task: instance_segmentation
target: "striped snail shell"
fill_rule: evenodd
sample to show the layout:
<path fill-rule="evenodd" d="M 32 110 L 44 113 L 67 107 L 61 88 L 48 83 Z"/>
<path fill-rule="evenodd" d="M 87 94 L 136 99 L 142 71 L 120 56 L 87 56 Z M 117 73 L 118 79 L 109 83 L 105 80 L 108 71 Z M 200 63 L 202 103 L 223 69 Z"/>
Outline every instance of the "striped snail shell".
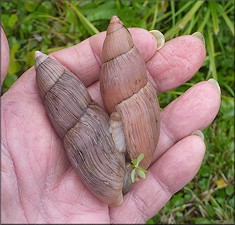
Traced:
<path fill-rule="evenodd" d="M 125 158 L 124 154 L 117 151 L 109 131 L 109 116 L 101 107 L 92 100 L 86 88 L 76 76 L 58 62 L 44 54 L 38 51 L 35 53 L 36 81 L 45 106 L 48 117 L 56 132 L 62 140 L 69 159 L 72 165 L 87 188 L 96 196 L 106 204 L 115 206 L 120 204 L 123 200 L 124 179 L 126 171 L 125 164 Z"/>

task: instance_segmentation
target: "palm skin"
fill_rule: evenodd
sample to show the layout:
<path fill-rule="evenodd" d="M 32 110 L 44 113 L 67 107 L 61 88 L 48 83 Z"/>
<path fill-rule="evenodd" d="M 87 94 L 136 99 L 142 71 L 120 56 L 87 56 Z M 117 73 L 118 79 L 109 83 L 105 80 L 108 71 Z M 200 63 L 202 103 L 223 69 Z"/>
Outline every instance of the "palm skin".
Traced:
<path fill-rule="evenodd" d="M 61 141 L 53 129 L 47 117 L 43 103 L 38 91 L 35 79 L 35 71 L 34 67 L 26 71 L 10 89 L 1 97 L 2 103 L 2 135 L 1 139 L 2 155 L 1 173 L 2 179 L 1 189 L 2 223 L 144 223 L 161 209 L 171 197 L 175 193 L 183 187 L 194 177 L 201 165 L 205 150 L 205 144 L 199 136 L 191 134 L 197 130 L 202 130 L 212 122 L 218 112 L 220 104 L 220 92 L 213 83 L 207 81 L 201 82 L 192 87 L 181 96 L 166 107 L 161 112 L 161 129 L 160 138 L 151 167 L 149 168 L 147 178 L 135 184 L 131 190 L 125 197 L 122 205 L 115 208 L 109 207 L 98 200 L 86 189 L 75 172 L 71 167 L 64 150 Z M 157 51 L 157 44 L 155 38 L 148 32 L 142 29 L 132 28 L 131 32 L 135 43 L 146 63 L 149 78 L 159 93 L 170 90 L 189 80 L 202 65 L 205 57 L 205 48 L 201 40 L 193 36 L 183 36 L 167 42 L 164 47 Z M 99 76 L 101 61 L 101 50 L 105 35 L 104 32 L 90 38 L 75 46 L 50 54 L 77 75 L 86 86 L 93 99 L 102 105 L 99 89 Z M 7 67 L 7 61 L 1 67 Z"/>

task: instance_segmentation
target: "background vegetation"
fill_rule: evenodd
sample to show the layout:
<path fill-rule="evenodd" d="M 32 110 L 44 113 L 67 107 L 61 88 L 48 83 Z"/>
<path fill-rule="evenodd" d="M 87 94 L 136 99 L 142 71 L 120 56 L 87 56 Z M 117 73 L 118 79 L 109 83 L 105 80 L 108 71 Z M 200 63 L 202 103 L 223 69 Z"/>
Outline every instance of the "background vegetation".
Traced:
<path fill-rule="evenodd" d="M 204 130 L 205 140 L 207 147 L 207 152 L 203 163 L 198 174 L 187 186 L 177 193 L 173 197 L 158 214 L 146 223 L 151 224 L 175 223 L 210 224 L 234 223 L 234 87 L 234 4 L 234 0 L 208 1 L 178 1 L 160 0 L 156 1 L 146 0 L 131 1 L 115 0 L 47 1 L 25 1 L 13 0 L 2 2 L 1 23 L 7 35 L 10 47 L 10 67 L 2 88 L 2 95 L 14 83 L 23 72 L 33 65 L 34 61 L 33 57 L 34 51 L 39 49 L 47 53 L 76 44 L 94 34 L 105 30 L 112 15 L 117 14 L 128 27 L 141 27 L 148 30 L 157 29 L 164 33 L 166 40 L 185 34 L 191 34 L 197 31 L 204 33 L 207 50 L 207 56 L 203 66 L 192 79 L 180 87 L 159 96 L 160 104 L 162 108 L 183 93 L 187 89 L 196 83 L 213 77 L 219 82 L 222 93 L 222 101 L 219 113 L 211 126 Z"/>

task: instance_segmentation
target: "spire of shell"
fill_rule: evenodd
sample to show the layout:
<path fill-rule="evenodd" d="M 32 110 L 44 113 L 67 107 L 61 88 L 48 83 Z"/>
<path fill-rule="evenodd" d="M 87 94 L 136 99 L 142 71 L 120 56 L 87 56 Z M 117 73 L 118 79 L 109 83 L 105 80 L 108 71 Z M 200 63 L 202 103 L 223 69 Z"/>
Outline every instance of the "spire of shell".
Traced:
<path fill-rule="evenodd" d="M 47 60 L 48 56 L 47 55 L 39 51 L 36 51 L 35 54 L 35 64 L 36 68 L 44 61 L 45 61 L 46 58 Z"/>
<path fill-rule="evenodd" d="M 114 15 L 110 21 L 109 25 L 107 29 L 107 35 L 116 31 L 122 28 L 123 26 L 124 28 L 123 22 L 118 18 L 120 17 L 115 16 Z"/>
<path fill-rule="evenodd" d="M 103 62 L 106 62 L 123 54 L 124 54 L 132 49 L 134 45 L 133 42 L 132 37 L 130 33 L 127 28 L 123 25 L 122 21 L 116 16 L 113 16 L 111 20 L 107 29 L 106 36 L 104 43 L 102 53 L 103 51 L 102 57 L 103 55 Z"/>

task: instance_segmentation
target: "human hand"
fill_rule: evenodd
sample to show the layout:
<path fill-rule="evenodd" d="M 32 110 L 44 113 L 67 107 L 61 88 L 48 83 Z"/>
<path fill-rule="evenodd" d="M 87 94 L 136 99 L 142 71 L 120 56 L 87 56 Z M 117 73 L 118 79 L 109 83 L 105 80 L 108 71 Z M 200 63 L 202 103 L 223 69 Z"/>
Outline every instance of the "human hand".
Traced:
<path fill-rule="evenodd" d="M 205 144 L 199 136 L 191 134 L 197 130 L 202 130 L 212 122 L 218 111 L 220 103 L 220 93 L 216 85 L 212 82 L 205 81 L 199 83 L 192 87 L 162 110 L 161 115 L 161 127 L 159 143 L 156 150 L 152 164 L 148 171 L 148 176 L 134 185 L 130 192 L 125 196 L 123 204 L 115 208 L 111 208 L 96 199 L 84 186 L 75 172 L 70 165 L 60 139 L 56 134 L 50 123 L 36 85 L 35 74 L 35 69 L 32 67 L 22 75 L 14 85 L 2 97 L 2 136 L 1 140 L 2 148 L 2 223 L 22 223 L 144 223 L 161 209 L 171 197 L 175 193 L 183 187 L 195 176 L 202 162 L 205 150 Z M 150 78 L 159 93 L 170 90 L 189 80 L 202 65 L 205 57 L 205 48 L 201 40 L 193 36 L 184 36 L 168 41 L 161 50 L 156 51 L 157 47 L 155 38 L 148 32 L 142 29 L 132 28 L 131 32 L 135 43 L 146 63 Z M 50 54 L 56 59 L 78 76 L 86 86 L 93 99 L 102 105 L 98 82 L 101 62 L 101 50 L 105 35 L 103 32 L 84 41 L 78 45 Z"/>

